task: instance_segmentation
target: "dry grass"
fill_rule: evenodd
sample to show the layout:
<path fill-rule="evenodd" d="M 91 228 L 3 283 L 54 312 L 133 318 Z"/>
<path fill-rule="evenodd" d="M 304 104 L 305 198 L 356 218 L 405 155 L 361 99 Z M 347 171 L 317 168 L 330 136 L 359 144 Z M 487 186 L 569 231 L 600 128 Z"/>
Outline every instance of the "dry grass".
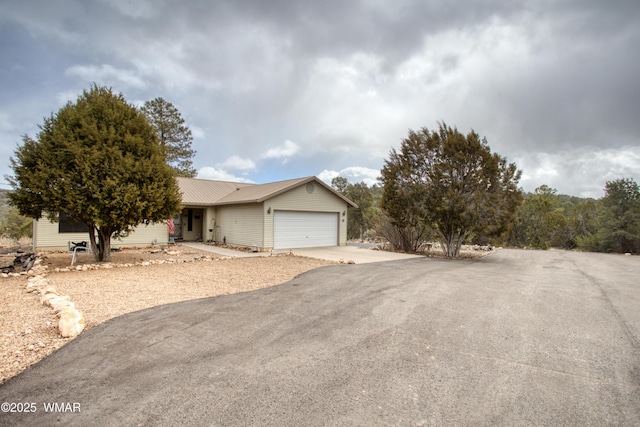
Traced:
<path fill-rule="evenodd" d="M 13 239 L 5 236 L 0 236 L 0 247 L 23 246 L 31 246 L 32 244 L 32 240 L 33 239 L 24 237 L 18 240 Z"/>

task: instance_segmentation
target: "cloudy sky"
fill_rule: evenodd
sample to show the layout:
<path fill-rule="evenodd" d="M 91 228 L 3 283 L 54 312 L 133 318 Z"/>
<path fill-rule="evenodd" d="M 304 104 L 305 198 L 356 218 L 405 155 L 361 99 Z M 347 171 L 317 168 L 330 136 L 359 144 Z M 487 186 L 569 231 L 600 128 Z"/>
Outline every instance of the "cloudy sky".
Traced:
<path fill-rule="evenodd" d="M 522 187 L 529 192 L 544 183 L 568 195 L 601 197 L 605 181 L 630 176 L 640 183 L 640 2 L 636 0 L 462 0 L 450 3 L 440 0 L 349 1 L 238 0 L 220 1 L 198 0 L 0 0 L 0 177 L 12 173 L 8 162 L 23 134 L 35 135 L 42 120 L 93 83 L 110 86 L 135 105 L 160 96 L 177 107 L 194 134 L 195 164 L 200 178 L 249 181 L 260 183 L 315 174 L 328 182 L 336 175 L 373 185 L 392 146 L 397 148 L 410 129 L 435 128 L 440 120 L 466 133 L 471 129 L 486 137 L 492 150 L 515 162 L 523 172 Z"/>

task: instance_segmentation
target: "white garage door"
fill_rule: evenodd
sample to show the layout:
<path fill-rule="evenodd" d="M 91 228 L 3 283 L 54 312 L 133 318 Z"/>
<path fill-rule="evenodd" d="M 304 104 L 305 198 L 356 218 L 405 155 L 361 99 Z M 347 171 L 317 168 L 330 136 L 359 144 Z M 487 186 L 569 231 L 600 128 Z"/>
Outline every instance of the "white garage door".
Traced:
<path fill-rule="evenodd" d="M 283 249 L 309 247 L 334 246 L 338 244 L 338 213 L 312 212 L 274 211 L 274 249 Z"/>

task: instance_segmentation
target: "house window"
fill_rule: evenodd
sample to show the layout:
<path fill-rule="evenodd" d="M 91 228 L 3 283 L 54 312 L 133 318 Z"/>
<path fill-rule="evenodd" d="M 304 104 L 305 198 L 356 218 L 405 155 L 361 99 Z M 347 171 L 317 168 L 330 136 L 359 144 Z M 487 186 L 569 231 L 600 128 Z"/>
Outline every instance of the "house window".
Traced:
<path fill-rule="evenodd" d="M 193 231 L 193 211 L 192 209 L 188 209 L 188 231 Z"/>
<path fill-rule="evenodd" d="M 76 221 L 65 213 L 61 212 L 59 214 L 59 233 L 77 233 L 88 232 L 88 229 L 83 223 Z"/>

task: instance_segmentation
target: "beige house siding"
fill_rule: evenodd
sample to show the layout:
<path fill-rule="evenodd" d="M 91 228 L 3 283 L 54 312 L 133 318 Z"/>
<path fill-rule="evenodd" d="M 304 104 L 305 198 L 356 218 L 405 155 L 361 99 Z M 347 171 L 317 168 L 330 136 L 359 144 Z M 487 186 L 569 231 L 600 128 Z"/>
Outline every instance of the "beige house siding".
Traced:
<path fill-rule="evenodd" d="M 222 206 L 217 208 L 216 224 L 219 228 L 217 238 L 221 243 L 226 236 L 226 243 L 235 245 L 248 246 L 258 245 L 259 247 L 263 247 L 263 203 L 251 203 L 249 204 Z"/>
<path fill-rule="evenodd" d="M 36 249 L 47 250 L 66 250 L 68 241 L 74 242 L 89 241 L 89 236 L 87 232 L 79 233 L 58 233 L 59 227 L 57 222 L 52 223 L 46 219 L 41 219 L 36 222 Z M 159 244 L 166 244 L 168 241 L 168 229 L 166 223 L 157 223 L 159 224 L 142 225 L 138 227 L 124 239 L 120 240 L 112 238 L 111 247 L 132 246 L 150 246 L 154 240 Z"/>
<path fill-rule="evenodd" d="M 67 242 L 70 241 L 74 242 L 87 241 L 89 240 L 89 236 L 87 232 L 79 233 L 59 233 L 59 226 L 58 222 L 53 223 L 45 218 L 41 218 L 36 223 L 36 230 L 37 240 L 35 241 L 36 249 L 58 250 L 67 249 Z"/>
<path fill-rule="evenodd" d="M 273 248 L 274 242 L 274 225 L 273 220 L 275 210 L 302 211 L 331 212 L 339 212 L 339 218 L 338 228 L 339 236 L 339 246 L 345 246 L 347 239 L 347 224 L 348 204 L 317 183 L 308 183 L 264 202 L 265 209 L 264 226 L 264 248 Z M 271 208 L 271 214 L 266 214 L 269 208 Z"/>
<path fill-rule="evenodd" d="M 168 227 L 166 222 L 146 225 L 141 225 L 135 228 L 135 230 L 126 237 L 121 240 L 116 239 L 112 239 L 112 246 L 116 247 L 123 246 L 148 246 L 152 245 L 154 241 L 158 244 L 168 244 Z"/>

